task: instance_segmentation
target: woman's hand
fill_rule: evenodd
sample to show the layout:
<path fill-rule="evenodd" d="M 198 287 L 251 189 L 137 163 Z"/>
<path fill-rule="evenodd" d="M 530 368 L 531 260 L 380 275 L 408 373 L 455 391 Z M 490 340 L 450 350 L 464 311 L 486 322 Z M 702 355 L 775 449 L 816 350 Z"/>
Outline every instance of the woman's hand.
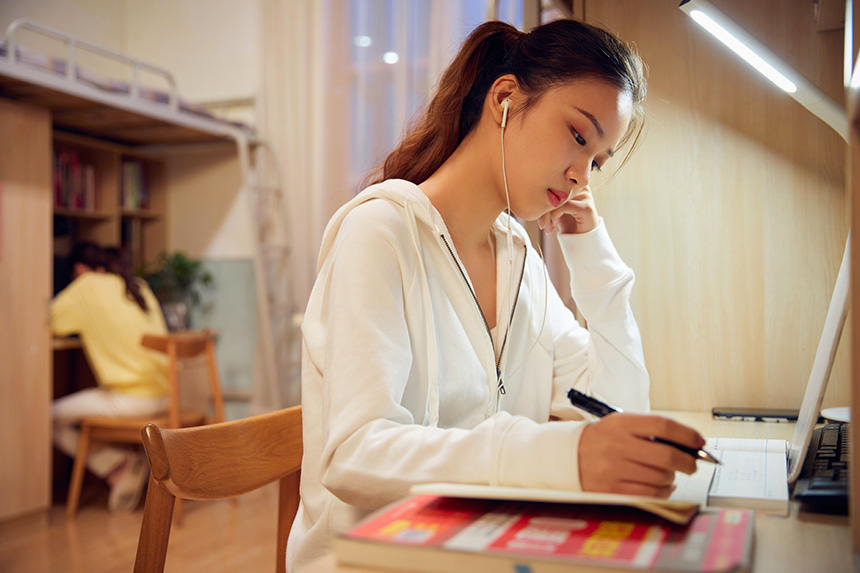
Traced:
<path fill-rule="evenodd" d="M 567 234 L 574 233 L 579 234 L 586 233 L 596 228 L 599 223 L 599 218 L 590 188 L 586 186 L 558 207 L 540 217 L 538 221 L 539 226 L 548 233 L 553 233 L 557 228 L 562 233 Z"/>
<path fill-rule="evenodd" d="M 625 413 L 609 415 L 586 426 L 582 434 L 578 451 L 580 478 L 583 491 L 641 495 L 660 497 L 667 497 L 672 493 L 675 470 L 690 474 L 696 472 L 696 461 L 692 456 L 670 446 L 649 440 L 650 437 L 659 437 L 697 449 L 705 445 L 705 440 L 696 430 L 662 416 Z"/>

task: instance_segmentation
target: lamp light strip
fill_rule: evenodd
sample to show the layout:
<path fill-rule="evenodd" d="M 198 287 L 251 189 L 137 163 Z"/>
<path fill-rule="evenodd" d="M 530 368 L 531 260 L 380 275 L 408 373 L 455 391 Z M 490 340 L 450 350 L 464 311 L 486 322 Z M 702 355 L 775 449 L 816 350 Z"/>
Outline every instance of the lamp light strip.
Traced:
<path fill-rule="evenodd" d="M 848 120 L 845 108 L 827 95 L 820 89 L 786 63 L 755 38 L 722 13 L 706 0 L 682 0 L 679 8 L 686 13 L 696 22 L 808 110 L 830 126 L 846 141 L 848 136 Z M 851 80 L 860 84 L 860 71 L 855 70 Z"/>
<path fill-rule="evenodd" d="M 700 10 L 692 10 L 689 14 L 695 21 L 760 72 L 781 89 L 789 93 L 797 92 L 797 86 L 724 28 Z"/>

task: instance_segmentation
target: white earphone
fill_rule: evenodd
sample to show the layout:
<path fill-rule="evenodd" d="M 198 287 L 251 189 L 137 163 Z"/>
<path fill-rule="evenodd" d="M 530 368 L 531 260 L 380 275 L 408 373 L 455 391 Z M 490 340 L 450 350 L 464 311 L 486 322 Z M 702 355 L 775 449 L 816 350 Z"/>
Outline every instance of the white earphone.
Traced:
<path fill-rule="evenodd" d="M 508 259 L 510 278 L 506 294 L 508 314 L 509 318 L 505 338 L 509 333 L 512 325 L 513 313 L 513 303 L 511 299 L 513 287 L 513 249 L 512 232 L 510 220 L 512 216 L 506 170 L 504 133 L 511 99 L 506 97 L 501 103 L 503 110 L 503 114 L 501 122 L 501 154 L 502 172 L 508 216 L 506 234 L 508 254 Z M 543 331 L 547 315 L 547 308 L 549 277 L 545 263 L 543 267 L 544 275 L 544 310 L 539 333 Z M 503 358 L 504 362 L 499 371 L 499 378 L 496 383 L 500 386 L 500 393 L 505 394 L 504 386 L 501 380 L 502 372 L 507 372 L 507 362 L 508 354 L 506 353 Z M 529 354 L 537 343 L 539 337 L 535 337 L 534 341 L 526 354 Z M 537 245 L 538 251 L 543 259 L 543 254 L 538 243 Z M 513 369 L 518 370 L 519 366 Z"/>
<path fill-rule="evenodd" d="M 501 124 L 501 128 L 504 129 L 506 126 L 508 111 L 511 101 L 509 97 L 502 101 L 503 113 Z"/>

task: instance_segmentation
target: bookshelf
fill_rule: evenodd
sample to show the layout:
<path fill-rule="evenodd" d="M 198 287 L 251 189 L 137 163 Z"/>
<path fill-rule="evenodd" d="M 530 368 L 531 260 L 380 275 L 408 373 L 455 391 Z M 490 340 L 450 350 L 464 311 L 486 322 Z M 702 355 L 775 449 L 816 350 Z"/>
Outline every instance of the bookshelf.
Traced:
<path fill-rule="evenodd" d="M 135 268 L 154 259 L 165 247 L 166 219 L 166 176 L 164 160 L 128 147 L 61 131 L 53 133 L 52 172 L 55 255 L 67 255 L 66 250 L 78 241 L 94 241 L 104 246 L 121 247 L 130 251 Z"/>
<path fill-rule="evenodd" d="M 12 326 L 0 332 L 0 363 L 5 364 L 0 380 L 0 433 L 9 437 L 0 441 L 0 457 L 8 471 L 0 472 L 0 487 L 7 494 L 0 497 L 0 521 L 50 507 L 53 487 L 50 404 L 57 394 L 67 393 L 73 376 L 77 387 L 89 385 L 91 375 L 83 376 L 85 360 L 72 358 L 79 344 L 53 346 L 50 328 L 50 302 L 52 295 L 67 285 L 71 277 L 67 258 L 75 241 L 93 241 L 106 246 L 129 248 L 136 266 L 154 259 L 166 246 L 167 200 L 168 183 L 165 160 L 142 150 L 57 129 L 51 109 L 0 97 L 0 290 L 0 315 Z M 124 164 L 135 164 L 145 200 L 129 201 L 124 196 Z M 63 156 L 62 172 L 59 167 L 59 155 Z"/>

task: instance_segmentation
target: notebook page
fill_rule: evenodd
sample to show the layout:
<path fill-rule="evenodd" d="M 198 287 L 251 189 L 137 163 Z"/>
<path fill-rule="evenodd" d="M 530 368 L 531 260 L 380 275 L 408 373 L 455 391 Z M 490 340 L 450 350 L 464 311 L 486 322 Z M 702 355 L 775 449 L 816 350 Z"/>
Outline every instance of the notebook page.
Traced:
<path fill-rule="evenodd" d="M 788 500 L 786 445 L 785 440 L 708 438 L 705 448 L 722 461 L 722 465 L 716 467 L 710 491 L 711 498 L 742 498 L 772 500 Z"/>

